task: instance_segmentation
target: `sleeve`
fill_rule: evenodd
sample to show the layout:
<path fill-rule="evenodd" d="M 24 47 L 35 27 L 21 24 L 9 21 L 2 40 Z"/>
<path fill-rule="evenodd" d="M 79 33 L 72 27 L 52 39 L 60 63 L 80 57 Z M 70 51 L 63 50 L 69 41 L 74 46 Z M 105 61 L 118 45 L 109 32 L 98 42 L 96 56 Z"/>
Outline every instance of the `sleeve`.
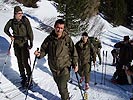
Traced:
<path fill-rule="evenodd" d="M 76 48 L 71 38 L 69 38 L 70 40 L 70 51 L 72 63 L 72 66 L 77 66 L 78 64 L 78 56 Z"/>
<path fill-rule="evenodd" d="M 33 35 L 33 31 L 29 20 L 27 19 L 29 18 L 26 18 L 27 30 L 27 32 L 30 42 L 33 42 L 34 36 Z"/>
<path fill-rule="evenodd" d="M 91 42 L 91 49 L 90 47 L 91 54 L 90 54 L 93 61 L 94 63 L 96 60 L 96 51 L 94 46 Z"/>
<path fill-rule="evenodd" d="M 41 54 L 39 58 L 43 58 L 48 52 L 48 43 L 49 37 L 46 37 L 46 38 L 43 42 L 41 46 L 40 51 Z"/>
<path fill-rule="evenodd" d="M 98 41 L 98 48 L 100 48 L 101 50 L 102 46 L 101 43 L 102 42 Z"/>
<path fill-rule="evenodd" d="M 121 42 L 119 42 L 114 45 L 115 48 L 119 48 L 124 44 L 123 41 Z"/>
<path fill-rule="evenodd" d="M 79 43 L 78 41 L 75 45 L 75 46 L 77 52 L 78 58 L 79 56 Z"/>
<path fill-rule="evenodd" d="M 6 24 L 4 28 L 4 31 L 9 37 L 12 36 L 9 30 L 11 26 L 12 20 L 10 19 Z"/>
<path fill-rule="evenodd" d="M 75 45 L 75 47 L 77 51 L 78 54 L 78 41 Z"/>

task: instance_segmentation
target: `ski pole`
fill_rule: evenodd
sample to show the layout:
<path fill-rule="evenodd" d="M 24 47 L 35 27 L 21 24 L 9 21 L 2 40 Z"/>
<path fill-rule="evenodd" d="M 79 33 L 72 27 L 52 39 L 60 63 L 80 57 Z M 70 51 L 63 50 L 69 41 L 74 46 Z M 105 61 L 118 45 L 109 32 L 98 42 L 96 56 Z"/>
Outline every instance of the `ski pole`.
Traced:
<path fill-rule="evenodd" d="M 32 76 L 35 65 L 37 57 L 37 56 L 36 54 L 34 61 L 33 66 L 30 77 L 28 84 L 28 86 L 26 90 L 26 95 L 25 100 L 27 100 L 28 92 L 28 91 L 30 87 L 31 81 L 32 83 Z M 39 48 L 37 48 L 37 51 L 39 51 Z"/>
<path fill-rule="evenodd" d="M 76 71 L 75 74 L 78 82 L 78 86 L 80 90 L 83 100 L 85 100 L 84 97 L 83 92 L 82 94 L 81 86 L 79 81 L 78 74 Z"/>
<path fill-rule="evenodd" d="M 9 56 L 11 47 L 13 42 L 13 40 L 11 40 L 11 42 L 9 46 L 5 60 L 3 65 L 2 68 L 0 79 L 0 85 L 1 83 L 2 75 L 3 75 L 5 67 L 6 64 Z"/>
<path fill-rule="evenodd" d="M 29 62 L 31 67 L 31 58 L 29 56 Z"/>
<path fill-rule="evenodd" d="M 96 79 L 96 75 L 95 66 L 96 64 L 94 62 L 94 75 L 95 81 L 94 85 L 96 85 L 97 84 Z"/>
<path fill-rule="evenodd" d="M 28 51 L 28 55 L 29 55 L 28 60 L 30 67 L 31 65 L 31 60 L 30 53 L 30 49 L 28 48 L 27 47 Z"/>
<path fill-rule="evenodd" d="M 106 56 L 105 61 L 105 68 L 104 79 L 104 84 L 105 86 L 105 82 L 106 74 L 106 70 L 107 58 L 107 52 L 106 50 L 106 54 L 105 58 Z"/>
<path fill-rule="evenodd" d="M 104 61 L 104 49 L 103 51 L 103 58 L 102 69 L 101 79 L 101 83 L 102 85 L 103 77 L 103 73 Z"/>

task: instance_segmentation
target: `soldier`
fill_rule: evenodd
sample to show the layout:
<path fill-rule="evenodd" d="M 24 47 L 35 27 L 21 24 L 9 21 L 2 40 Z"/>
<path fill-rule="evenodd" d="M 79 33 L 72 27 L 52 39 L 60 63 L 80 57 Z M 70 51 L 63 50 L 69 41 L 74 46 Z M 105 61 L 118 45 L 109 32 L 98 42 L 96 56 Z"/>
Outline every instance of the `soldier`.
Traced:
<path fill-rule="evenodd" d="M 22 9 L 18 6 L 14 7 L 14 18 L 9 20 L 5 26 L 4 31 L 11 39 L 13 41 L 14 39 L 14 49 L 15 55 L 17 58 L 18 65 L 21 78 L 22 78 L 21 84 L 23 85 L 21 86 L 25 86 L 28 82 L 31 76 L 31 68 L 29 64 L 28 63 L 28 59 L 30 55 L 29 54 L 29 49 L 31 49 L 33 45 L 33 33 L 29 20 L 24 16 L 23 15 Z M 10 27 L 13 31 L 12 33 L 9 31 Z M 29 46 L 28 41 L 30 41 L 30 45 Z M 27 73 L 25 75 L 25 69 Z"/>
<path fill-rule="evenodd" d="M 95 37 L 89 37 L 92 44 L 94 45 L 96 54 L 98 56 L 99 60 L 99 64 L 101 65 L 101 50 L 102 46 L 100 41 L 97 37 L 93 38 Z"/>
<path fill-rule="evenodd" d="M 69 95 L 67 87 L 67 83 L 70 77 L 70 73 L 69 71 L 71 64 L 73 67 L 75 72 L 79 71 L 78 70 L 78 57 L 76 49 L 72 40 L 64 30 L 64 21 L 62 19 L 58 19 L 55 23 L 54 27 L 55 29 L 51 32 L 49 36 L 47 36 L 45 40 L 43 42 L 40 49 L 40 52 L 36 51 L 35 52 L 34 54 L 38 56 L 38 58 L 42 58 L 43 57 L 47 54 L 48 54 L 48 63 L 50 68 L 53 75 L 53 77 L 58 87 L 60 95 L 62 100 L 69 100 Z"/>
<path fill-rule="evenodd" d="M 94 47 L 88 38 L 88 35 L 85 31 L 82 35 L 82 36 L 81 40 L 76 43 L 76 45 L 75 45 L 77 50 L 79 59 L 78 58 L 79 72 L 78 70 L 80 77 L 81 75 L 81 80 L 80 80 L 82 83 L 84 76 L 85 78 L 85 90 L 89 89 L 90 74 L 91 67 L 90 69 L 91 65 L 90 64 L 91 60 L 90 57 L 91 59 L 91 54 L 94 56 Z M 95 63 L 95 59 L 93 59 L 94 64 Z M 92 57 L 95 58 L 96 58 L 96 57 Z"/>
<path fill-rule="evenodd" d="M 117 50 L 115 47 L 111 52 L 111 53 L 113 57 L 113 63 L 112 64 L 113 66 L 117 64 L 118 60 L 119 51 L 117 47 Z"/>
<path fill-rule="evenodd" d="M 100 66 L 101 64 L 101 50 L 102 46 L 100 41 L 96 36 L 95 41 L 95 43 L 94 43 L 96 54 L 98 55 L 99 61 Z"/>
<path fill-rule="evenodd" d="M 125 70 L 126 74 L 132 77 L 132 79 L 133 79 L 132 75 L 133 77 L 133 65 L 132 65 L 128 67 L 129 68 Z M 132 47 L 132 52 L 133 50 L 133 39 L 129 41 L 131 42 L 130 43 Z M 132 60 L 133 58 L 133 52 L 132 54 Z"/>
<path fill-rule="evenodd" d="M 112 79 L 116 79 L 116 82 L 119 84 L 127 84 L 128 83 L 125 71 L 125 69 L 127 69 L 130 65 L 131 67 L 130 63 L 131 65 L 132 57 L 132 47 L 129 41 L 129 36 L 124 36 L 124 40 L 115 44 L 114 46 L 115 48 L 119 48 L 120 49 L 119 52 L 119 59 L 118 63 L 116 67 L 116 71 L 113 76 Z"/>

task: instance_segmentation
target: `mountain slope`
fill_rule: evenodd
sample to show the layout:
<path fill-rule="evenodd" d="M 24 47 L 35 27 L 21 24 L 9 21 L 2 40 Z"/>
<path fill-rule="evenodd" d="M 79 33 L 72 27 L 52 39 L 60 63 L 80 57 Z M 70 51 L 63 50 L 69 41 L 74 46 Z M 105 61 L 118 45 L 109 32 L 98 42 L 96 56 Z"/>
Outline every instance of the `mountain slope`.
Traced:
<path fill-rule="evenodd" d="M 102 65 L 98 65 L 98 60 L 97 62 L 96 69 L 97 81 L 98 85 L 94 85 L 94 66 L 92 66 L 91 78 L 89 94 L 89 100 L 128 100 L 130 95 L 127 91 L 131 92 L 131 88 L 127 88 L 131 86 L 122 86 L 128 90 L 126 91 L 125 91 L 119 87 L 115 85 L 114 85 L 109 81 L 112 75 L 115 70 L 115 67 L 111 66 L 112 61 L 112 57 L 110 53 L 114 44 L 115 43 L 123 39 L 123 36 L 128 34 L 132 35 L 132 31 L 129 30 L 121 26 L 114 28 L 110 27 L 110 25 L 102 19 L 101 20 L 104 24 L 105 22 L 105 28 L 101 34 L 100 33 L 100 37 L 102 44 L 101 56 L 103 50 L 108 52 L 107 60 L 106 64 L 106 75 L 105 86 L 104 84 L 100 84 L 101 82 L 102 69 Z M 4 26 L 7 21 L 11 18 L 12 18 L 13 9 L 14 8 L 9 5 L 5 4 L 7 5 L 3 5 L 3 8 L 12 8 L 10 9 L 4 9 L 0 11 L 0 15 L 2 20 L 0 20 L 1 25 L 0 26 L 0 63 L 0 70 L 2 70 L 4 64 L 4 72 L 1 77 L 0 79 L 1 85 L 0 83 L 0 88 L 5 92 L 1 93 L 0 94 L 1 100 L 24 100 L 25 96 L 25 95 L 20 88 L 20 91 L 18 88 L 20 79 L 17 64 L 16 58 L 14 55 L 13 47 L 12 45 L 10 52 L 10 56 L 6 55 L 7 51 L 10 41 L 10 39 L 3 31 Z M 50 70 L 48 65 L 47 56 L 39 60 L 37 60 L 35 68 L 33 72 L 33 79 L 38 85 L 31 91 L 29 90 L 28 100 L 60 100 L 60 96 L 56 85 L 53 79 L 52 74 Z M 35 51 L 38 46 L 39 48 L 41 44 L 45 38 L 49 33 L 45 32 L 46 31 L 41 31 L 35 28 L 40 24 L 33 19 L 35 18 L 28 17 L 30 20 L 33 30 L 35 39 L 34 40 L 34 45 L 32 49 L 30 50 L 31 60 L 32 62 L 31 67 L 33 67 L 33 62 L 35 57 L 34 55 L 34 51 Z M 41 2 L 40 7 L 40 8 L 34 10 L 29 8 L 22 7 L 26 13 L 33 17 L 40 19 L 44 24 L 49 25 L 49 24 L 44 23 L 50 20 L 47 20 L 43 21 L 44 18 L 43 15 L 50 17 L 48 19 L 54 18 L 55 17 L 57 13 L 54 15 L 50 16 L 49 13 L 46 13 L 40 14 L 45 10 L 41 8 L 46 4 L 48 6 L 44 9 L 48 11 L 51 7 L 51 3 L 45 0 Z M 72 84 L 68 83 L 68 88 L 70 92 L 70 95 L 74 95 L 73 96 L 72 100 L 81 100 L 82 98 L 80 91 L 77 86 L 76 86 Z M 76 43 L 80 38 L 80 36 L 76 36 L 78 37 L 72 37 L 73 41 Z M 75 75 L 75 73 L 71 72 L 71 77 L 73 77 L 75 81 L 76 80 Z M 56 18 L 52 21 L 53 23 Z M 7 96 L 9 98 L 4 98 Z M 6 49 L 1 49 L 1 48 L 5 48 Z M 6 57 L 8 57 L 7 61 Z M 3 63 L 8 62 L 5 64 Z"/>

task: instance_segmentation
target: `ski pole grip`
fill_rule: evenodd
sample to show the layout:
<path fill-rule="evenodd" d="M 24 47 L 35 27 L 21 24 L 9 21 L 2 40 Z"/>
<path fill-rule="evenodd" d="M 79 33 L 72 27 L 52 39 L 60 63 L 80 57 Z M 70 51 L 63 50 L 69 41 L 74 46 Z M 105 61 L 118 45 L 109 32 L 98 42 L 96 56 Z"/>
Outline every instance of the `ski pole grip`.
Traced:
<path fill-rule="evenodd" d="M 39 51 L 39 48 L 37 48 L 37 51 Z"/>
<path fill-rule="evenodd" d="M 39 49 L 38 47 L 36 51 L 37 51 L 38 53 Z M 36 54 L 35 58 L 40 58 L 38 57 L 37 56 L 37 55 Z"/>

